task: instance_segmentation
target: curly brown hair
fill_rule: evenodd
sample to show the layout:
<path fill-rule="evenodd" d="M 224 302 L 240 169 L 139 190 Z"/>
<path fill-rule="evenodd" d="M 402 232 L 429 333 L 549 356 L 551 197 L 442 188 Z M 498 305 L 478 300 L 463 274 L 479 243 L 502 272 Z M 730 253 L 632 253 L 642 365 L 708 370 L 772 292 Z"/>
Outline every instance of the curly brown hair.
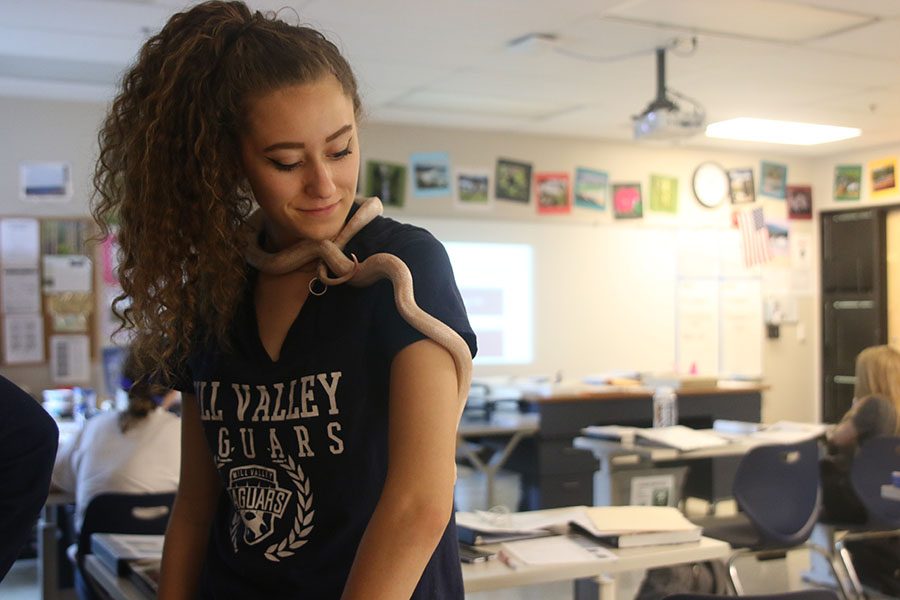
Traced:
<path fill-rule="evenodd" d="M 227 347 L 229 325 L 247 282 L 241 231 L 254 202 L 240 164 L 239 141 L 249 100 L 285 86 L 312 83 L 330 74 L 337 78 L 359 117 L 361 104 L 353 71 L 336 46 L 313 28 L 288 24 L 273 15 L 250 11 L 243 2 L 209 1 L 172 16 L 163 29 L 144 44 L 134 65 L 127 71 L 99 133 L 99 155 L 94 174 L 93 215 L 105 236 L 110 233 L 110 222 L 117 222 L 120 251 L 118 276 L 124 292 L 114 300 L 114 309 L 123 321 L 123 328 L 132 332 L 132 351 L 142 372 L 159 374 L 169 381 L 185 359 L 190 347 L 200 339 L 213 339 Z"/>

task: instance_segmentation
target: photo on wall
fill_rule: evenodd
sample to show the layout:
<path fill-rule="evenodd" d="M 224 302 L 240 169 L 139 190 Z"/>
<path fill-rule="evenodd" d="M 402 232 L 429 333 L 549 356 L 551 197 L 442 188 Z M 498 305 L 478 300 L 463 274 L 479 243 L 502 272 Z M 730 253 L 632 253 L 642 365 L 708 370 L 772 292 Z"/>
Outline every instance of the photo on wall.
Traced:
<path fill-rule="evenodd" d="M 455 205 L 461 208 L 487 209 L 492 206 L 490 195 L 490 173 L 487 169 L 464 168 L 458 168 L 455 173 L 456 187 Z"/>
<path fill-rule="evenodd" d="M 811 186 L 807 185 L 788 185 L 787 189 L 788 219 L 812 219 L 812 193 Z"/>
<path fill-rule="evenodd" d="M 643 217 L 643 209 L 640 183 L 624 183 L 613 185 L 613 203 L 614 215 L 616 219 L 635 219 Z"/>
<path fill-rule="evenodd" d="M 752 168 L 736 168 L 727 170 L 729 182 L 729 193 L 732 204 L 742 204 L 755 202 L 754 174 Z"/>
<path fill-rule="evenodd" d="M 69 163 L 63 162 L 34 162 L 26 161 L 19 164 L 19 182 L 20 200 L 35 202 L 61 203 L 71 201 L 73 194 L 73 186 L 71 178 L 71 167 Z"/>
<path fill-rule="evenodd" d="M 676 214 L 678 210 L 678 179 L 675 177 L 652 174 L 650 177 L 650 207 L 651 211 Z"/>
<path fill-rule="evenodd" d="M 574 195 L 574 203 L 576 207 L 585 208 L 601 211 L 605 211 L 608 203 L 609 189 L 609 181 L 607 172 L 579 167 L 575 170 Z"/>
<path fill-rule="evenodd" d="M 519 162 L 502 158 L 497 160 L 495 178 L 495 199 L 506 200 L 527 204 L 530 200 L 532 168 L 530 163 Z"/>
<path fill-rule="evenodd" d="M 782 164 L 766 162 L 762 161 L 760 169 L 760 183 L 759 190 L 761 195 L 784 200 L 786 197 L 787 173 L 787 166 Z"/>
<path fill-rule="evenodd" d="M 567 214 L 571 212 L 570 180 L 568 173 L 536 173 L 535 180 L 537 210 L 539 214 Z"/>
<path fill-rule="evenodd" d="M 378 196 L 385 207 L 402 208 L 405 203 L 406 169 L 404 165 L 379 161 L 369 160 L 366 164 L 366 196 Z"/>
<path fill-rule="evenodd" d="M 449 154 L 441 152 L 417 153 L 411 155 L 410 160 L 412 172 L 412 191 L 413 197 L 422 198 L 449 197 L 451 193 L 450 165 Z"/>
<path fill-rule="evenodd" d="M 861 196 L 862 178 L 862 165 L 838 165 L 835 167 L 834 182 L 834 199 L 840 201 L 853 201 L 860 200 Z"/>
<path fill-rule="evenodd" d="M 873 198 L 878 198 L 895 195 L 897 192 L 897 157 L 888 157 L 879 160 L 871 161 L 869 165 L 871 192 Z"/>

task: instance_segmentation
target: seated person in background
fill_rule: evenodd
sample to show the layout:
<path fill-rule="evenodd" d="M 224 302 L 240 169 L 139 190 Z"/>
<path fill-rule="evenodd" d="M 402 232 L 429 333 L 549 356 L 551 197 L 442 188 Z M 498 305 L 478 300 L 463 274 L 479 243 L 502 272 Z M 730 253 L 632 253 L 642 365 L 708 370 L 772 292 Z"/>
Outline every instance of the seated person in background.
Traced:
<path fill-rule="evenodd" d="M 126 409 L 120 412 L 101 413 L 86 421 L 82 430 L 68 443 L 61 447 L 57 456 L 52 479 L 53 487 L 74 494 L 76 499 L 75 529 L 80 530 L 85 510 L 91 499 L 102 493 L 157 493 L 175 491 L 178 485 L 180 458 L 180 419 L 166 410 L 166 404 L 174 399 L 170 390 L 149 382 L 138 373 L 132 360 L 128 358 L 123 366 L 122 388 L 128 392 L 128 404 Z"/>
<path fill-rule="evenodd" d="M 58 442 L 58 428 L 48 413 L 29 395 L 8 380 L 0 376 L 0 483 L 0 576 L 2 580 L 28 540 L 34 524 L 47 497 L 50 484 L 50 476 Z"/>
<path fill-rule="evenodd" d="M 853 523 L 861 523 L 866 521 L 865 510 L 853 492 L 849 474 L 850 466 L 858 446 L 871 437 L 886 435 L 900 435 L 900 352 L 886 345 L 865 348 L 857 357 L 855 371 L 856 378 L 853 405 L 840 422 L 830 433 L 828 438 L 829 454 L 822 462 L 823 516 L 826 520 Z"/>

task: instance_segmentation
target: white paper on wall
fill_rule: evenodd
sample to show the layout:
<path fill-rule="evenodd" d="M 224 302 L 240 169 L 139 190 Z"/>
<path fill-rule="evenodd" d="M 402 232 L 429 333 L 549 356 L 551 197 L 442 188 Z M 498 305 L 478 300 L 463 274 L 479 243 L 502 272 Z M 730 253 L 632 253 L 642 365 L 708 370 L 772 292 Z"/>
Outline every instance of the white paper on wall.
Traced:
<path fill-rule="evenodd" d="M 3 334 L 4 360 L 7 365 L 22 364 L 41 362 L 44 360 L 44 346 L 43 317 L 39 314 L 17 314 L 3 316 Z"/>
<path fill-rule="evenodd" d="M 50 370 L 51 378 L 54 383 L 67 384 L 84 383 L 90 381 L 90 350 L 89 339 L 88 335 L 70 334 L 54 335 L 50 337 Z"/>
<path fill-rule="evenodd" d="M 0 277 L 0 297 L 2 297 L 2 312 L 7 314 L 14 313 L 20 314 L 27 313 L 41 313 L 40 278 L 38 269 L 33 267 L 21 267 L 19 268 L 4 268 Z"/>
<path fill-rule="evenodd" d="M 31 267 L 37 267 L 39 263 L 40 234 L 39 221 L 33 218 L 8 218 L 0 220 L 0 262 L 6 267 L 20 266 Z"/>
<path fill-rule="evenodd" d="M 43 260 L 43 292 L 48 293 L 71 292 L 90 292 L 92 288 L 92 263 L 89 257 L 78 255 L 44 255 Z"/>

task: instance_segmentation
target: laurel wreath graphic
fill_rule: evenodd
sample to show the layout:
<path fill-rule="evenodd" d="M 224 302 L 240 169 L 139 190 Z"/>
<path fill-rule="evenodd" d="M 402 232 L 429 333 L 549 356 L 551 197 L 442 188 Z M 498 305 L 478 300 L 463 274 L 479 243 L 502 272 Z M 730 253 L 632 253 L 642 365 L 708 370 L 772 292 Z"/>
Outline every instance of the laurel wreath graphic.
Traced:
<path fill-rule="evenodd" d="M 232 518 L 230 528 L 230 541 L 231 541 L 234 554 L 237 554 L 238 550 L 238 532 L 241 520 L 238 511 L 232 507 Z M 222 471 L 227 461 L 223 461 L 217 456 L 214 460 L 217 470 Z"/>
<path fill-rule="evenodd" d="M 279 542 L 271 545 L 266 549 L 264 555 L 268 560 L 276 562 L 294 555 L 295 551 L 307 543 L 307 537 L 313 528 L 311 524 L 315 511 L 311 509 L 313 496 L 310 490 L 310 483 L 299 464 L 298 466 L 290 455 L 281 465 L 285 470 L 297 489 L 298 502 L 297 513 L 290 533 Z"/>

